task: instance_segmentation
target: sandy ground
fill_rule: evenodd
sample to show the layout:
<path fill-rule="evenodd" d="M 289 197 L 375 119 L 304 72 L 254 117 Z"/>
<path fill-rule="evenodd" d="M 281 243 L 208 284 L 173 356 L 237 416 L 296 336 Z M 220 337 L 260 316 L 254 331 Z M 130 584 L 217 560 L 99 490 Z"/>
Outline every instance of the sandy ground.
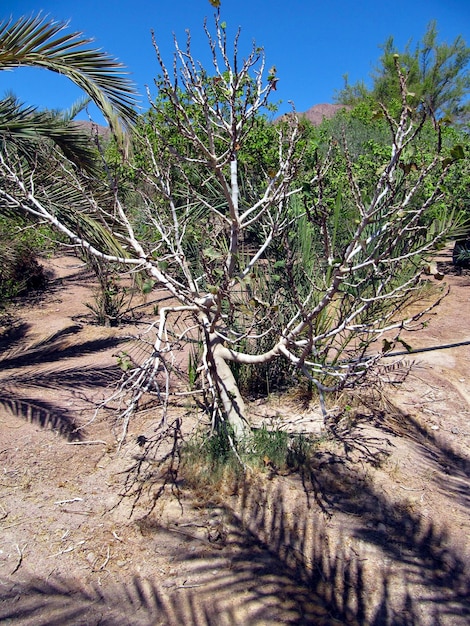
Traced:
<path fill-rule="evenodd" d="M 72 256 L 47 261 L 55 276 L 46 295 L 36 300 L 17 304 L 15 326 L 5 317 L 0 348 L 0 620 L 4 624 L 144 625 L 170 624 L 199 625 L 352 624 L 375 625 L 462 625 L 470 623 L 469 544 L 470 345 L 470 273 L 455 274 L 446 255 L 439 259 L 450 293 L 434 312 L 426 329 L 406 340 L 415 348 L 461 343 L 457 346 L 408 356 L 415 364 L 404 384 L 372 397 L 371 406 L 337 429 L 339 443 L 321 444 L 308 472 L 286 476 L 261 475 L 218 491 L 181 489 L 180 498 L 165 493 L 149 516 L 145 498 L 131 514 L 131 501 L 119 499 L 127 469 L 140 452 L 136 437 L 153 429 L 157 416 L 149 411 L 131 421 L 127 443 L 118 451 L 116 445 L 119 428 L 105 413 L 90 422 L 94 405 L 109 394 L 109 385 L 121 375 L 116 363 L 122 338 L 136 329 L 128 325 L 111 330 L 86 323 L 93 280 Z M 256 418 L 289 417 L 304 423 L 310 413 L 293 402 L 277 398 L 251 407 Z"/>

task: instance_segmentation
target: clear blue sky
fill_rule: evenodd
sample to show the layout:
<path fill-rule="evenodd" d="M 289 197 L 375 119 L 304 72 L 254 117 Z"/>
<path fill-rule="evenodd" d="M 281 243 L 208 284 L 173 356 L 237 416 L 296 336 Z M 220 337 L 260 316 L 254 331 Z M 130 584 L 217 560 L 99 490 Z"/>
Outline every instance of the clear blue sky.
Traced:
<path fill-rule="evenodd" d="M 282 0 L 221 0 L 221 19 L 226 21 L 229 32 L 241 26 L 240 52 L 249 51 L 253 40 L 265 49 L 268 67 L 276 65 L 279 78 L 277 96 L 282 102 L 281 113 L 289 109 L 288 101 L 292 99 L 298 111 L 304 111 L 316 104 L 333 101 L 335 90 L 343 88 L 343 74 L 348 74 L 350 82 L 368 78 L 380 55 L 380 45 L 392 34 L 400 50 L 409 41 L 416 42 L 421 38 L 430 20 L 437 20 L 440 41 L 451 42 L 460 34 L 470 46 L 470 0 Z M 185 40 L 185 29 L 191 29 L 194 55 L 203 62 L 207 62 L 207 46 L 202 26 L 204 17 L 211 19 L 214 11 L 208 0 L 1 0 L 0 19 L 42 13 L 58 20 L 70 20 L 70 28 L 95 39 L 96 45 L 117 57 L 128 67 L 131 77 L 143 95 L 142 104 L 146 109 L 145 85 L 153 86 L 153 78 L 159 73 L 149 33 L 153 28 L 165 59 L 171 65 L 173 32 L 182 44 Z M 43 108 L 67 109 L 81 94 L 66 78 L 41 70 L 18 68 L 11 72 L 0 72 L 0 97 L 10 90 L 22 101 Z"/>

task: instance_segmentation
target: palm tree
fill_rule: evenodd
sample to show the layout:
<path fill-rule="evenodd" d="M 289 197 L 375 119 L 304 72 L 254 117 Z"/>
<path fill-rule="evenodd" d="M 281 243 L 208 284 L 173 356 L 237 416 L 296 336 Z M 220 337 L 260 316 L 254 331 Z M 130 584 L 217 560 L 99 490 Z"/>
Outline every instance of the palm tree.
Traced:
<path fill-rule="evenodd" d="M 118 140 L 123 140 L 121 125 L 129 128 L 136 119 L 136 92 L 133 84 L 126 75 L 124 66 L 112 56 L 100 50 L 86 47 L 93 41 L 83 37 L 81 32 L 63 32 L 67 27 L 66 23 L 47 20 L 38 15 L 0 22 L 0 70 L 9 70 L 23 66 L 29 66 L 47 69 L 61 74 L 71 80 L 84 91 L 88 99 L 96 104 L 109 124 L 111 131 Z M 37 153 L 38 142 L 48 139 L 74 163 L 89 170 L 96 166 L 96 159 L 89 139 L 68 118 L 49 112 L 38 112 L 35 108 L 21 103 L 11 94 L 0 100 L 0 151 L 13 144 L 24 155 Z"/>
<path fill-rule="evenodd" d="M 18 101 L 14 95 L 8 95 L 0 101 L 0 150 L 4 152 L 15 147 L 24 158 L 32 157 L 37 160 L 41 148 L 40 143 L 49 140 L 54 146 L 60 149 L 64 156 L 80 168 L 90 173 L 95 172 L 97 167 L 96 151 L 90 141 L 90 137 L 85 134 L 80 127 L 64 114 L 46 111 L 37 111 L 34 107 L 25 105 Z"/>
<path fill-rule="evenodd" d="M 85 173 L 88 187 L 100 185 L 100 162 L 96 148 L 90 138 L 79 127 L 71 122 L 76 109 L 64 114 L 48 111 L 40 111 L 19 101 L 10 93 L 0 100 L 0 157 L 31 177 L 35 185 L 55 208 L 56 214 L 74 223 L 80 222 L 81 231 L 89 229 L 101 236 L 99 225 L 89 216 L 85 216 L 87 207 L 82 194 L 70 184 L 67 175 L 71 168 Z M 45 19 L 39 15 L 0 22 L 0 71 L 25 66 L 38 67 L 62 74 L 81 88 L 87 98 L 78 107 L 91 100 L 96 104 L 108 122 L 114 136 L 122 144 L 122 127 L 129 129 L 136 119 L 136 92 L 133 84 L 126 75 L 125 67 L 112 56 L 89 46 L 92 40 L 84 38 L 79 32 L 64 32 L 68 24 Z M 15 203 L 0 202 L 0 214 L 11 223 L 11 230 L 20 216 Z M 7 179 L 0 176 L 0 189 L 5 191 L 9 188 Z"/>
<path fill-rule="evenodd" d="M 123 137 L 122 127 L 130 129 L 137 118 L 135 108 L 137 93 L 122 64 L 115 58 L 107 53 L 88 46 L 93 42 L 78 32 L 63 32 L 67 27 L 67 23 L 44 19 L 38 15 L 0 22 L 0 71 L 26 66 L 42 68 L 64 75 L 83 90 L 87 98 L 96 104 L 109 124 L 111 132 L 121 146 Z M 89 137 L 70 121 L 70 116 L 48 111 L 39 111 L 18 101 L 13 95 L 6 95 L 0 102 L 0 158 L 4 158 L 32 175 L 38 186 L 46 188 L 51 204 L 55 203 L 75 219 L 81 219 L 76 209 L 84 203 L 81 193 L 67 185 L 66 176 L 55 176 L 53 182 L 50 174 L 56 162 L 53 152 L 57 147 L 67 162 L 90 174 L 95 173 L 94 180 L 99 182 L 100 177 L 96 175 L 99 162 L 94 146 Z M 7 216 L 17 216 L 16 208 L 0 202 L 0 213 Z M 5 189 L 8 182 L 0 177 L 0 187 Z M 88 220 L 86 225 L 96 230 L 97 225 Z"/>

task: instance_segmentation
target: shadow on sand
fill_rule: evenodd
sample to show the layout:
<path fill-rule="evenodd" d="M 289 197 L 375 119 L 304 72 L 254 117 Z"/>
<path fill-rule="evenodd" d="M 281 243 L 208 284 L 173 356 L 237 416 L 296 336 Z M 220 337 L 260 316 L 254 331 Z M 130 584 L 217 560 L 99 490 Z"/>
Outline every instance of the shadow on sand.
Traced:
<path fill-rule="evenodd" d="M 329 464 L 317 481 L 317 488 L 343 483 L 335 502 L 335 509 L 356 516 L 354 527 L 344 529 L 342 534 L 331 535 L 328 521 L 316 506 L 296 508 L 286 496 L 287 482 L 241 483 L 232 508 L 226 507 L 223 512 L 229 531 L 221 543 L 191 542 L 190 532 L 174 556 L 173 564 L 184 579 L 180 584 L 170 577 L 160 582 L 135 577 L 121 584 L 83 587 L 71 580 L 26 578 L 24 574 L 16 581 L 0 580 L 0 618 L 4 623 L 37 626 L 75 624 L 119 626 L 130 625 L 171 625 L 218 626 L 241 624 L 249 626 L 279 624 L 331 626 L 338 624 L 368 626 L 464 626 L 470 619 L 470 586 L 465 564 L 457 550 L 450 545 L 445 532 L 413 512 L 393 507 L 386 497 L 366 484 L 350 492 L 351 478 L 345 464 Z M 165 542 L 165 536 L 173 531 L 147 518 L 146 526 L 157 542 Z M 364 523 L 364 513 L 376 522 L 372 528 Z M 335 476 L 328 475 L 330 466 Z"/>
<path fill-rule="evenodd" d="M 83 341 L 76 340 L 82 326 L 74 324 L 39 341 L 31 341 L 28 335 L 29 325 L 25 323 L 10 326 L 0 339 L 0 405 L 7 411 L 18 417 L 45 428 L 54 430 L 69 441 L 82 439 L 84 432 L 77 429 L 76 411 L 47 400 L 43 399 L 44 391 L 68 388 L 76 394 L 79 390 L 102 388 L 118 381 L 122 373 L 117 366 L 99 367 L 67 365 L 68 361 L 118 346 L 124 340 L 114 337 Z"/>

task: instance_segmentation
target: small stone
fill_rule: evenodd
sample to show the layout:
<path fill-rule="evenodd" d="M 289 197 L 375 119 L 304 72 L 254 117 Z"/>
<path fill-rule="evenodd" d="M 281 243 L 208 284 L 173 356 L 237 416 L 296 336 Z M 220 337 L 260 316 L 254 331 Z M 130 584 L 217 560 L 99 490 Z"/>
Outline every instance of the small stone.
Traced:
<path fill-rule="evenodd" d="M 432 430 L 436 431 L 439 430 L 439 426 L 436 425 L 432 425 L 431 427 L 431 431 Z"/>
<path fill-rule="evenodd" d="M 377 526 L 377 530 L 380 532 L 385 532 L 386 530 L 386 528 L 385 524 L 381 523 L 380 522 Z"/>
<path fill-rule="evenodd" d="M 89 563 L 93 563 L 96 559 L 96 556 L 94 552 L 89 552 L 86 557 L 86 558 Z"/>

